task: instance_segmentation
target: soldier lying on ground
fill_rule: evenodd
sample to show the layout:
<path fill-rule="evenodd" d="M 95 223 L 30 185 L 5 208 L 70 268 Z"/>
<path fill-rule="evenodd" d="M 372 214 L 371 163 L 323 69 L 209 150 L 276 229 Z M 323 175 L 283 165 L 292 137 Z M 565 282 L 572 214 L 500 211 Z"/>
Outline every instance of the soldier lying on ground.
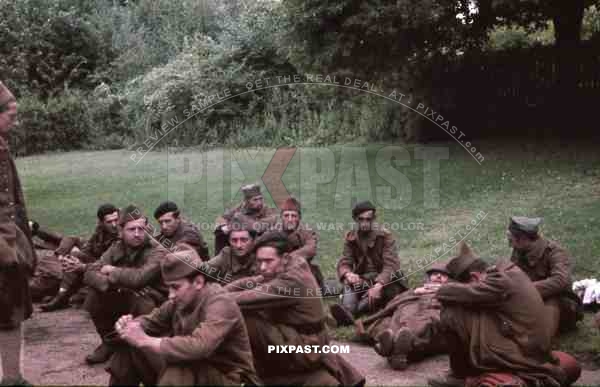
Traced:
<path fill-rule="evenodd" d="M 255 251 L 260 274 L 252 278 L 245 278 L 232 283 L 228 286 L 242 310 L 251 342 L 255 367 L 259 376 L 266 385 L 342 386 L 354 386 L 364 384 L 365 378 L 338 354 L 328 353 L 276 353 L 268 351 L 270 346 L 287 345 L 321 347 L 330 343 L 325 323 L 326 318 L 321 298 L 316 294 L 317 284 L 305 260 L 299 257 L 290 256 L 287 252 L 289 248 L 286 235 L 280 232 L 270 232 L 257 239 Z"/>
<path fill-rule="evenodd" d="M 57 260 L 61 265 L 61 280 L 57 294 L 51 301 L 40 306 L 41 311 L 52 311 L 68 307 L 70 298 L 82 289 L 85 265 L 97 261 L 102 255 L 118 238 L 118 232 L 117 225 L 120 211 L 113 205 L 108 203 L 100 206 L 97 211 L 97 222 L 95 230 L 91 237 L 85 242 L 79 237 L 65 237 L 39 229 L 35 230 L 35 235 L 48 243 L 60 243 L 52 256 L 48 255 L 41 260 L 40 266 L 43 266 L 45 261 L 49 266 L 53 260 Z M 41 285 L 32 284 L 32 291 L 37 288 L 37 292 L 46 287 L 41 279 Z M 84 299 L 86 292 L 82 292 L 80 299 Z M 78 260 L 83 265 L 76 265 Z"/>
<path fill-rule="evenodd" d="M 359 337 L 365 335 L 375 344 L 374 348 L 379 355 L 386 357 L 392 368 L 402 370 L 406 368 L 409 361 L 420 360 L 427 356 L 445 353 L 446 349 L 440 333 L 439 323 L 441 306 L 435 297 L 440 286 L 448 280 L 448 274 L 446 270 L 446 262 L 437 262 L 432 264 L 426 273 L 427 279 L 423 286 L 400 294 L 395 297 L 381 310 L 363 320 L 356 320 L 357 333 Z"/>
<path fill-rule="evenodd" d="M 198 228 L 192 223 L 183 218 L 175 202 L 167 201 L 160 204 L 155 210 L 154 215 L 160 226 L 160 232 L 152 237 L 161 245 L 168 249 L 180 243 L 184 243 L 194 248 L 202 260 L 209 260 L 209 253 L 207 245 L 202 236 Z"/>
<path fill-rule="evenodd" d="M 576 329 L 576 323 L 583 318 L 583 309 L 580 298 L 572 291 L 572 271 L 574 267 L 574 258 L 556 242 L 545 239 L 539 233 L 539 227 L 543 218 L 511 217 L 507 232 L 507 237 L 512 250 L 511 260 L 528 275 L 540 293 L 550 314 L 552 335 Z"/>
<path fill-rule="evenodd" d="M 100 260 L 88 266 L 84 278 L 84 283 L 90 287 L 84 306 L 89 313 L 103 343 L 94 352 L 86 357 L 86 362 L 91 364 L 107 361 L 114 350 L 109 335 L 113 330 L 114 324 L 120 316 L 128 314 L 137 315 L 147 314 L 166 300 L 166 289 L 161 278 L 160 263 L 167 251 L 160 247 L 153 248 L 147 233 L 147 219 L 137 207 L 130 205 L 121 212 L 119 221 L 120 233 L 120 239 L 111 246 L 102 256 Z"/>
<path fill-rule="evenodd" d="M 184 385 L 209 385 L 214 386 L 259 384 L 252 361 L 252 353 L 246 327 L 239 307 L 226 291 L 217 284 L 208 282 L 198 268 L 202 261 L 190 246 L 188 250 L 181 250 L 168 256 L 161 264 L 162 276 L 169 290 L 169 300 L 149 314 L 135 318 L 131 315 L 122 316 L 116 323 L 116 331 L 127 344 L 118 346 L 107 370 L 111 375 L 109 386 L 127 385 L 136 386 L 142 383 L 146 386 L 157 385 L 179 386 Z"/>
<path fill-rule="evenodd" d="M 33 275 L 36 264 L 36 258 L 29 229 L 24 197 L 15 164 L 10 154 L 8 146 L 8 133 L 15 123 L 17 115 L 17 105 L 16 100 L 12 93 L 0 81 L 0 353 L 3 376 L 1 383 L 5 385 L 20 385 L 28 384 L 23 378 L 21 371 L 22 329 L 22 322 L 32 315 L 32 307 L 29 284 L 29 278 Z"/>
<path fill-rule="evenodd" d="M 244 198 L 241 204 L 234 208 L 229 210 L 222 216 L 216 218 L 215 239 L 215 255 L 218 255 L 222 248 L 228 245 L 228 235 L 231 228 L 229 224 L 234 216 L 235 216 L 243 222 L 253 227 L 258 236 L 268 230 L 277 222 L 279 214 L 276 209 L 265 206 L 260 186 L 256 184 L 251 184 L 240 187 Z"/>
<path fill-rule="evenodd" d="M 462 254 L 450 260 L 447 266 L 450 276 L 457 281 L 444 284 L 437 292 L 437 297 L 442 305 L 441 321 L 444 338 L 448 346 L 451 373 L 443 378 L 429 380 L 430 386 L 477 386 L 500 385 L 523 386 L 568 386 L 578 378 L 581 370 L 573 358 L 564 353 L 551 352 L 551 336 L 549 314 L 537 289 L 524 272 L 512 262 L 504 261 L 490 267 L 485 261 L 461 250 Z"/>
<path fill-rule="evenodd" d="M 355 317 L 374 312 L 382 307 L 394 297 L 406 289 L 405 280 L 401 271 L 394 237 L 389 231 L 376 223 L 376 209 L 369 201 L 356 203 L 352 211 L 352 216 L 355 222 L 356 229 L 348 232 L 345 237 L 343 254 L 337 265 L 337 273 L 340 281 L 344 286 L 341 305 L 335 304 L 331 306 L 331 313 L 340 326 L 353 324 Z"/>

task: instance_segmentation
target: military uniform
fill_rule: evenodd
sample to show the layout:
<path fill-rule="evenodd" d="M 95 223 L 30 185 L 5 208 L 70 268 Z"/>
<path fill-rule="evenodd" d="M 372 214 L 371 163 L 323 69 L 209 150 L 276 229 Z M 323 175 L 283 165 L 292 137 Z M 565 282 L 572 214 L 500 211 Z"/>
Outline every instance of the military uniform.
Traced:
<path fill-rule="evenodd" d="M 366 333 L 372 342 L 376 342 L 376 349 L 380 355 L 387 357 L 393 368 L 404 369 L 409 361 L 415 361 L 431 355 L 445 353 L 447 349 L 441 333 L 440 318 L 441 305 L 436 297 L 437 290 L 441 284 L 435 283 L 426 283 L 425 286 L 407 291 L 397 295 L 382 309 L 364 319 L 359 326 L 366 329 Z M 428 274 L 437 271 L 445 273 L 445 261 L 434 265 L 427 272 Z"/>
<path fill-rule="evenodd" d="M 160 233 L 153 237 L 154 239 L 163 246 L 168 249 L 169 249 L 178 244 L 184 243 L 192 247 L 197 252 L 201 259 L 205 261 L 209 259 L 209 254 L 208 247 L 199 230 L 195 225 L 183 219 L 172 237 L 167 237 Z"/>
<path fill-rule="evenodd" d="M 152 247 L 151 242 L 147 239 L 140 248 L 134 249 L 129 248 L 121 239 L 115 242 L 102 256 L 98 261 L 88 266 L 84 276 L 84 283 L 89 286 L 90 290 L 85 302 L 85 309 L 89 311 L 95 326 L 101 338 L 106 339 L 107 335 L 113 331 L 113 325 L 120 316 L 126 314 L 140 315 L 149 313 L 154 308 L 161 305 L 166 299 L 167 290 L 161 278 L 160 263 L 165 253 L 161 250 Z M 100 269 L 105 265 L 117 266 L 116 270 L 109 275 L 101 274 Z"/>
<path fill-rule="evenodd" d="M 151 313 L 138 318 L 142 329 L 148 335 L 161 338 L 158 351 L 147 351 L 125 344 L 119 346 L 107 370 L 111 374 L 110 385 L 137 385 L 141 382 L 145 385 L 228 385 L 259 384 L 252 360 L 252 352 L 247 332 L 240 309 L 227 291 L 217 284 L 205 282 L 200 290 L 192 289 L 197 293 L 183 305 L 179 299 L 169 300 Z M 189 254 L 190 263 L 181 260 L 179 254 L 188 254 L 187 250 L 168 256 L 161 264 L 162 275 L 165 281 L 174 281 L 185 278 L 190 278 L 201 262 L 196 254 Z"/>
<path fill-rule="evenodd" d="M 548 240 L 540 236 L 534 241 L 529 249 L 525 250 L 512 249 L 511 261 L 527 274 L 539 292 L 551 316 L 552 325 L 551 329 L 555 335 L 559 331 L 567 331 L 575 328 L 577 322 L 583 318 L 581 301 L 572 290 L 572 279 L 571 274 L 574 267 L 574 257 L 556 242 Z M 537 234 L 537 228 L 542 220 L 537 218 L 512 217 L 509 229 L 529 232 Z"/>
<path fill-rule="evenodd" d="M 495 266 L 487 269 L 485 278 L 477 282 L 463 283 L 446 283 L 438 290 L 437 297 L 442 304 L 441 321 L 445 338 L 448 344 L 451 371 L 456 376 L 466 378 L 480 376 L 487 373 L 507 373 L 521 380 L 525 385 L 558 386 L 566 385 L 567 377 L 565 371 L 555 363 L 550 350 L 551 343 L 550 324 L 541 296 L 524 272 L 511 262 L 503 262 Z M 465 259 L 459 257 L 452 260 L 448 266 L 450 273 L 465 272 L 475 258 Z"/>
<path fill-rule="evenodd" d="M 32 314 L 32 308 L 29 281 L 35 270 L 36 264 L 36 255 L 33 247 L 22 188 L 15 164 L 10 154 L 7 139 L 0 135 L 0 329 L 11 329 L 17 326 Z M 0 108 L 13 101 L 15 101 L 14 97 L 0 81 Z"/>
<path fill-rule="evenodd" d="M 340 356 L 336 354 L 300 353 L 286 354 L 268 353 L 268 345 L 316 345 L 320 346 L 329 344 L 329 339 L 325 324 L 326 317 L 321 299 L 315 292 L 317 284 L 305 260 L 299 257 L 291 257 L 283 273 L 270 280 L 260 283 L 255 289 L 251 286 L 246 290 L 231 288 L 238 291 L 233 294 L 243 313 L 250 337 L 256 370 L 265 384 L 288 385 L 336 385 L 352 386 L 364 383 L 364 377 Z M 251 282 L 245 280 L 246 286 Z"/>
<path fill-rule="evenodd" d="M 304 224 L 300 224 L 296 229 L 288 233 L 288 239 L 290 246 L 290 254 L 295 256 L 304 258 L 307 262 L 312 273 L 319 287 L 323 288 L 324 282 L 324 278 L 319 265 L 318 264 L 315 259 L 317 254 L 317 247 L 319 239 L 318 233 Z M 282 227 L 279 225 L 275 227 Z"/>
<path fill-rule="evenodd" d="M 381 307 L 398 294 L 406 289 L 406 284 L 401 271 L 394 238 L 388 230 L 374 223 L 372 230 L 364 237 L 361 237 L 357 231 L 348 232 L 345 237 L 343 254 L 337 265 L 337 277 L 343 284 L 346 273 L 355 273 L 361 277 L 362 283 L 358 285 L 344 285 L 342 300 L 342 306 L 354 316 L 375 311 L 369 306 L 367 292 L 376 282 L 384 285 L 382 298 L 374 308 Z"/>
<path fill-rule="evenodd" d="M 203 270 L 206 274 L 209 280 L 218 281 L 225 285 L 230 282 L 238 280 L 242 278 L 253 276 L 257 274 L 257 268 L 255 255 L 253 252 L 243 257 L 237 257 L 231 252 L 231 248 L 228 246 L 222 249 L 217 256 L 213 257 L 203 265 Z"/>

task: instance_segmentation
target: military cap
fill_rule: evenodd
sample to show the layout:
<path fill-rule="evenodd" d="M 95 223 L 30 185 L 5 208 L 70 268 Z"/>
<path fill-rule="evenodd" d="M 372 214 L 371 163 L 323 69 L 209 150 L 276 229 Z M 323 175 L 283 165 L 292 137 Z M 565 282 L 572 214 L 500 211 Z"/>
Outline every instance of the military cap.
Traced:
<path fill-rule="evenodd" d="M 168 253 L 161 263 L 161 267 L 162 277 L 164 281 L 174 281 L 185 278 L 195 274 L 203 274 L 200 270 L 202 266 L 202 262 L 196 251 L 190 247 L 182 244 L 180 246 L 185 246 L 186 248 L 173 253 Z"/>
<path fill-rule="evenodd" d="M 0 107 L 2 107 L 8 103 L 16 100 L 14 96 L 6 86 L 0 81 Z"/>
<path fill-rule="evenodd" d="M 426 274 L 429 275 L 435 272 L 445 273 L 443 274 L 449 275 L 447 267 L 448 262 L 446 261 L 437 261 L 433 263 L 432 263 L 426 271 Z"/>
<path fill-rule="evenodd" d="M 368 211 L 372 211 L 371 210 L 375 212 L 376 210 L 375 206 L 369 201 L 368 200 L 366 201 L 362 201 L 355 204 L 352 210 L 352 216 L 355 220 L 361 213 Z"/>
<path fill-rule="evenodd" d="M 537 234 L 539 230 L 539 226 L 543 223 L 543 218 L 539 217 L 533 218 L 524 217 L 520 216 L 514 216 L 510 218 L 509 231 L 514 232 L 520 232 L 533 235 Z"/>
<path fill-rule="evenodd" d="M 257 184 L 249 184 L 244 186 L 243 187 L 242 185 L 241 190 L 244 196 L 244 199 L 248 200 L 256 196 L 262 195 L 261 191 L 261 187 Z"/>
<path fill-rule="evenodd" d="M 141 210 L 136 206 L 132 204 L 123 209 L 120 214 L 119 223 L 120 226 L 123 226 L 128 222 L 136 220 L 143 218 L 145 218 Z"/>
<path fill-rule="evenodd" d="M 283 203 L 281 207 L 281 211 L 295 211 L 299 213 L 300 215 L 301 211 L 301 205 L 299 201 L 295 198 L 293 197 L 288 197 Z"/>
<path fill-rule="evenodd" d="M 156 209 L 154 213 L 154 219 L 158 219 L 165 214 L 171 212 L 177 212 L 178 214 L 179 208 L 178 210 L 177 204 L 171 201 L 165 201 L 160 204 Z"/>

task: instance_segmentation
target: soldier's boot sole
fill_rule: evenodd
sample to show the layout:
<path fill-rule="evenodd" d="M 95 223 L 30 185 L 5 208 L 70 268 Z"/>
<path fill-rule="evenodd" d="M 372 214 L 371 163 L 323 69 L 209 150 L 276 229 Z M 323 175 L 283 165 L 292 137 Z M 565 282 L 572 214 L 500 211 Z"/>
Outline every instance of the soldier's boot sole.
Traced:
<path fill-rule="evenodd" d="M 407 369 L 408 363 L 407 356 L 411 351 L 413 347 L 414 336 L 411 331 L 407 328 L 401 328 L 394 336 L 392 353 L 388 360 L 389 364 L 393 369 L 402 370 Z"/>
<path fill-rule="evenodd" d="M 103 342 L 99 347 L 96 348 L 92 354 L 88 355 L 85 359 L 86 363 L 91 365 L 94 364 L 104 363 L 110 359 L 114 351 L 112 347 Z"/>
<path fill-rule="evenodd" d="M 394 337 L 393 333 L 390 329 L 386 329 L 377 335 L 376 339 L 376 343 L 374 347 L 375 351 L 381 356 L 386 357 L 390 356 L 392 354 Z"/>

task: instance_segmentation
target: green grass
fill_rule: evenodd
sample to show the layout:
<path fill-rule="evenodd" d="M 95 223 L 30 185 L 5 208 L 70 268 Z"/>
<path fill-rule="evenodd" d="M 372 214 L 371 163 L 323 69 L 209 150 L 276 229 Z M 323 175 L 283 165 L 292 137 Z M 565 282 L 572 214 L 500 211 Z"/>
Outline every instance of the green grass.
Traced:
<path fill-rule="evenodd" d="M 351 220 L 351 200 L 369 198 L 379 203 L 379 220 L 387 222 L 402 222 L 406 229 L 395 231 L 399 252 L 405 271 L 411 272 L 410 283 L 415 284 L 423 280 L 418 259 L 440 251 L 452 254 L 454 246 L 446 240 L 457 232 L 466 233 L 466 227 L 483 210 L 487 216 L 466 238 L 481 257 L 502 257 L 511 254 L 504 235 L 509 215 L 535 215 L 545 217 L 543 235 L 561 242 L 576 258 L 576 278 L 600 276 L 600 239 L 596 237 L 600 224 L 600 157 L 592 144 L 567 147 L 561 144 L 530 145 L 485 143 L 477 145 L 486 160 L 480 165 L 457 143 L 427 145 L 448 149 L 448 159 L 439 162 L 439 183 L 434 193 L 424 181 L 434 176 L 415 155 L 415 146 L 404 146 L 405 153 L 396 152 L 393 163 L 375 157 L 383 145 L 369 145 L 365 154 L 363 147 L 306 148 L 297 152 L 283 175 L 283 181 L 290 192 L 300 196 L 304 202 L 303 217 L 308 223 L 339 222 L 345 225 L 344 230 L 334 228 L 320 231 L 319 260 L 326 276 L 333 276 L 335 263 L 342 250 L 342 236 Z M 78 152 L 27 157 L 17 161 L 27 200 L 30 217 L 48 228 L 68 234 L 87 235 L 94 229 L 96 207 L 107 200 L 121 207 L 131 202 L 140 205 L 150 216 L 159 202 L 168 198 L 177 202 L 194 222 L 212 222 L 227 206 L 240 200 L 238 189 L 241 184 L 259 180 L 274 153 L 273 149 L 236 150 L 219 149 L 206 152 L 184 149 L 175 153 L 151 152 L 137 165 L 130 160 L 131 153 L 126 151 Z M 600 350 L 600 338 L 587 327 L 560 344 L 595 351 Z M 402 208 L 382 210 L 383 200 L 378 190 L 390 185 L 390 181 L 396 186 Z M 317 157 L 326 154 L 333 155 L 334 164 L 316 162 Z M 427 200 L 439 194 L 439 206 L 429 209 Z M 207 226 L 203 232 L 212 249 L 212 235 Z M 377 168 L 392 165 L 406 177 L 394 175 L 394 170 Z M 409 229 L 411 224 L 423 224 L 423 230 Z M 272 205 L 272 198 L 266 193 L 267 201 Z"/>

